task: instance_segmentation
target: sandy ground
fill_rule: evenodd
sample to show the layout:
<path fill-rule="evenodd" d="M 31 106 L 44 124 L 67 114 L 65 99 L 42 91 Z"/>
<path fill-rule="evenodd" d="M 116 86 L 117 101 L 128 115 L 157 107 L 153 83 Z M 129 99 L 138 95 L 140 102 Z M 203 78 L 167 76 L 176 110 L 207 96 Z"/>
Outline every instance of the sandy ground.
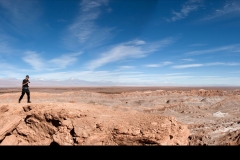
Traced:
<path fill-rule="evenodd" d="M 16 88 L 6 89 L 0 89 L 0 109 L 2 112 L 0 116 L 15 115 L 26 116 L 22 109 L 28 105 L 31 108 L 36 108 L 36 111 L 44 110 L 58 106 L 55 112 L 59 109 L 76 108 L 81 109 L 85 111 L 90 110 L 92 116 L 106 113 L 106 117 L 113 117 L 109 119 L 105 119 L 101 116 L 97 118 L 101 121 L 106 120 L 108 126 L 112 126 L 116 124 L 123 123 L 122 128 L 128 128 L 128 122 L 134 121 L 138 124 L 134 124 L 135 129 L 140 127 L 147 128 L 153 124 L 163 122 L 157 122 L 156 117 L 171 117 L 175 119 L 177 125 L 186 125 L 189 130 L 187 137 L 187 143 L 183 136 L 178 138 L 179 142 L 162 140 L 163 141 L 152 140 L 152 144 L 162 145 L 174 145 L 178 144 L 187 145 L 239 145 L 240 143 L 240 92 L 239 88 L 233 87 L 202 87 L 197 88 L 185 87 L 100 87 L 96 88 L 92 87 L 80 87 L 78 88 L 31 88 L 31 104 L 27 104 L 27 96 L 25 95 L 21 103 L 18 103 L 18 99 L 21 93 L 21 89 Z M 142 145 L 144 140 L 135 140 L 121 137 L 112 141 L 108 139 L 104 145 L 111 144 L 118 144 L 131 145 L 138 144 Z M 95 144 L 89 140 L 78 139 L 78 143 L 74 140 L 74 144 Z M 41 144 L 40 140 L 34 143 L 25 138 L 26 144 Z M 163 134 L 153 129 L 155 136 Z M 113 134 L 114 129 L 108 129 L 109 133 Z M 12 105 L 16 110 L 10 112 Z M 168 136 L 173 137 L 169 130 Z M 180 130 L 176 130 L 175 132 L 180 134 Z M 145 124 L 144 121 L 149 121 L 149 124 Z M 48 139 L 47 144 L 53 140 Z M 73 124 L 76 119 L 71 119 Z M 58 144 L 64 144 L 61 140 Z M 16 133 L 15 137 L 21 135 Z M 30 114 L 34 115 L 33 110 Z M 74 139 L 74 135 L 70 138 Z M 186 129 L 185 133 L 188 133 Z M 114 137 L 120 137 L 118 135 Z"/>

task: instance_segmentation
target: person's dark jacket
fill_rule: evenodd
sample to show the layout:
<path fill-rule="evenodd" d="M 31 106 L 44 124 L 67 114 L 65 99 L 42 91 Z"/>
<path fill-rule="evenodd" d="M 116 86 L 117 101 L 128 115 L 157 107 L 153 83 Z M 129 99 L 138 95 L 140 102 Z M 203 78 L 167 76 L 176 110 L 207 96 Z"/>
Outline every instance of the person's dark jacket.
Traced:
<path fill-rule="evenodd" d="M 26 85 L 21 86 L 24 87 L 29 87 L 28 84 L 29 83 L 26 84 L 25 83 L 30 81 L 25 79 L 24 79 L 22 84 L 24 84 Z"/>

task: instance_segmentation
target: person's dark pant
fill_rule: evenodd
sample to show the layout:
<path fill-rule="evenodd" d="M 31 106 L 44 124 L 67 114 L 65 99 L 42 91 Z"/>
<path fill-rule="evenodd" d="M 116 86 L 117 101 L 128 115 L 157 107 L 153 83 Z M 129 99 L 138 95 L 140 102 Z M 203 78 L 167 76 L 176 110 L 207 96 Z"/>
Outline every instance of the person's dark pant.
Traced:
<path fill-rule="evenodd" d="M 20 102 L 25 94 L 26 93 L 27 94 L 28 102 L 30 101 L 30 93 L 29 89 L 22 89 L 22 94 L 19 99 Z"/>

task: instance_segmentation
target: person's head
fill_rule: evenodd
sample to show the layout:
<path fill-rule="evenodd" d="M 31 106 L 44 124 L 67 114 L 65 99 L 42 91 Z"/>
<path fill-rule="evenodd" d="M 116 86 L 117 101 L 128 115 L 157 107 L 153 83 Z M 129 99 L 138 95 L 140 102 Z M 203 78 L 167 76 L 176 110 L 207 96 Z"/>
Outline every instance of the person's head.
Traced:
<path fill-rule="evenodd" d="M 26 79 L 29 79 L 29 77 L 30 76 L 26 75 Z"/>

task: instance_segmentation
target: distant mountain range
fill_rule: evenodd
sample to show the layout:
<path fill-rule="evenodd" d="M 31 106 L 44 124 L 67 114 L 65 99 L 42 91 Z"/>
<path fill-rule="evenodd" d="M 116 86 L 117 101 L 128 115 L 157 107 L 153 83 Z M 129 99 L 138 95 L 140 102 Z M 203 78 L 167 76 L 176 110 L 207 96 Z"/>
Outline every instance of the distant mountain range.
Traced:
<path fill-rule="evenodd" d="M 62 80 L 52 79 L 48 80 L 43 78 L 29 78 L 30 82 L 29 86 L 32 87 L 65 87 L 69 86 L 73 87 L 88 86 L 174 86 L 183 86 L 178 84 L 172 83 L 163 83 L 158 85 L 150 83 L 141 83 L 143 84 L 137 83 L 121 83 L 109 81 L 89 81 L 81 80 L 77 78 L 71 78 L 66 80 Z M 11 87 L 21 87 L 22 81 L 24 79 L 8 78 L 0 78 L 0 88 Z M 206 85 L 188 85 L 184 87 L 190 86 L 188 87 L 195 86 L 221 86 L 223 87 L 228 86 L 230 85 L 220 84 L 210 84 Z"/>
<path fill-rule="evenodd" d="M 52 79 L 48 80 L 43 78 L 32 78 L 28 80 L 30 81 L 30 82 L 29 86 L 34 87 L 38 87 L 47 86 L 51 87 L 52 86 L 60 87 L 69 86 L 112 86 L 131 85 L 137 85 L 135 84 L 128 84 L 118 83 L 110 81 L 97 81 L 93 82 L 89 81 L 81 80 L 77 78 L 71 78 L 66 80 L 62 80 Z M 24 79 L 8 78 L 0 78 L 0 87 L 4 87 L 2 88 L 9 87 L 21 87 L 22 81 Z"/>

